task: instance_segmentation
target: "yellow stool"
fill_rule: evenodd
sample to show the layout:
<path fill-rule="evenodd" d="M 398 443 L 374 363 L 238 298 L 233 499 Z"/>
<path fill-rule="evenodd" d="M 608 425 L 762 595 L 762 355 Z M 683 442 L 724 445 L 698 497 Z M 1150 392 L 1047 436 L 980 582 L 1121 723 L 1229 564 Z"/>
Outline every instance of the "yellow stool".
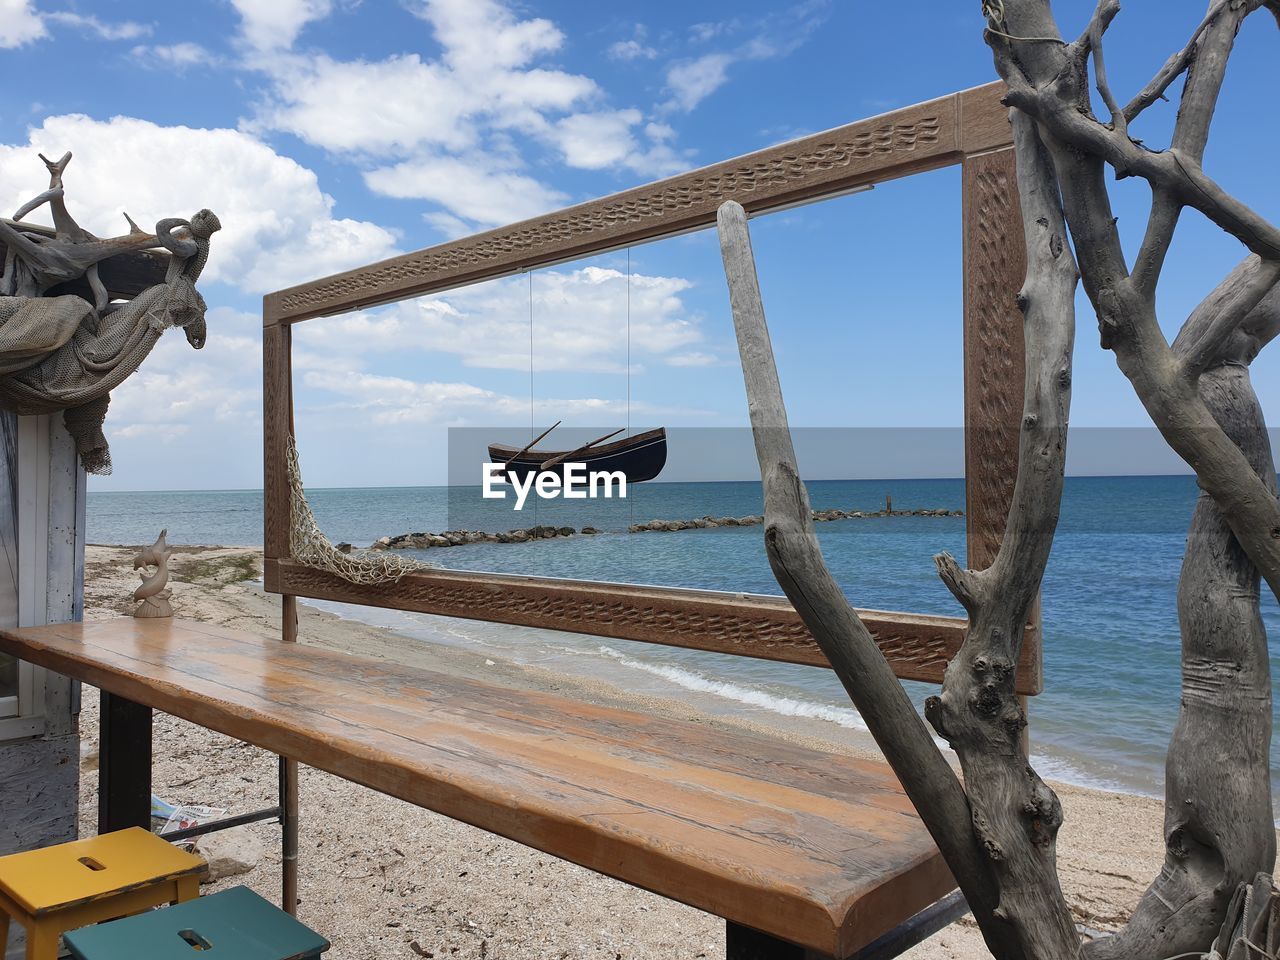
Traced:
<path fill-rule="evenodd" d="M 11 917 L 25 928 L 27 937 L 26 960 L 57 960 L 59 937 L 65 932 L 106 920 L 137 914 L 156 906 L 190 900 L 198 897 L 200 877 L 208 870 L 204 861 L 139 827 L 26 852 L 0 857 L 0 955 L 4 950 Z"/>

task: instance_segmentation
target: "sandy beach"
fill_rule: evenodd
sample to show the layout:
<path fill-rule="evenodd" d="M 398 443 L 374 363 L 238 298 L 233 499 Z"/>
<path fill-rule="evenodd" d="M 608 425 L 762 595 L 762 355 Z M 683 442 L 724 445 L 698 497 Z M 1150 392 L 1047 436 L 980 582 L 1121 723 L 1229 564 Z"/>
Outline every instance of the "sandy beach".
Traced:
<path fill-rule="evenodd" d="M 724 957 L 722 920 L 321 772 L 305 768 L 301 774 L 300 917 L 333 940 L 330 957 L 355 960 L 425 957 L 500 960 L 668 960 Z M 1105 930 L 1124 918 L 1161 864 L 1161 804 L 1156 800 L 1055 784 L 1067 813 L 1058 848 L 1065 893 L 1080 923 Z M 633 696 L 601 683 L 582 681 L 448 646 L 428 644 L 303 606 L 300 633 L 303 642 L 484 679 L 490 683 L 550 690 L 595 701 L 690 716 L 689 705 Z M 154 791 L 170 802 L 206 804 L 243 812 L 273 804 L 277 770 L 273 755 L 171 717 L 156 715 Z M 173 561 L 173 602 L 177 616 L 227 625 L 266 637 L 278 635 L 279 601 L 253 581 L 260 573 L 258 553 L 240 548 L 180 548 Z M 131 611 L 129 595 L 136 583 L 129 548 L 90 546 L 86 558 L 86 619 L 102 619 Z M 221 842 L 258 855 L 255 868 L 222 884 L 245 883 L 271 899 L 279 898 L 278 827 L 259 823 Z M 82 829 L 91 833 L 96 809 L 97 692 L 85 688 L 83 714 Z M 987 956 L 975 926 L 961 921 L 905 955 L 920 960 Z M 770 732 L 827 748 L 868 752 L 865 742 L 833 736 L 816 722 L 792 722 Z M 705 723 L 731 726 L 736 722 L 722 717 L 699 717 Z"/>

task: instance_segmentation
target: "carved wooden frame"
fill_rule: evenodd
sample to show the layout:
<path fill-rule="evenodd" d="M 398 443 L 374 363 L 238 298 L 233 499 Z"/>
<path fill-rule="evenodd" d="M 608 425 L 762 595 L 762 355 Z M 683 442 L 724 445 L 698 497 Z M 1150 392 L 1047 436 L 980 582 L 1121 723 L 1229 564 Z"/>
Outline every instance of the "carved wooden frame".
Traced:
<path fill-rule="evenodd" d="M 265 587 L 270 592 L 675 645 L 824 667 L 825 659 L 790 605 L 780 597 L 480 573 L 445 569 L 409 574 L 396 584 L 356 585 L 298 562 L 290 555 L 286 449 L 292 433 L 291 324 L 488 280 L 714 224 L 717 207 L 732 198 L 754 214 L 831 197 L 859 187 L 956 164 L 962 165 L 964 252 L 964 378 L 969 565 L 989 564 L 1000 541 L 1015 478 L 1023 386 L 1023 320 L 1014 300 L 1026 274 L 1011 136 L 999 82 L 905 108 L 526 221 L 390 259 L 267 295 L 264 300 Z M 864 619 L 900 677 L 936 682 L 963 638 L 963 618 L 863 611 Z M 1019 693 L 1034 694 L 1043 689 L 1038 615 L 1028 626 L 1018 677 Z"/>

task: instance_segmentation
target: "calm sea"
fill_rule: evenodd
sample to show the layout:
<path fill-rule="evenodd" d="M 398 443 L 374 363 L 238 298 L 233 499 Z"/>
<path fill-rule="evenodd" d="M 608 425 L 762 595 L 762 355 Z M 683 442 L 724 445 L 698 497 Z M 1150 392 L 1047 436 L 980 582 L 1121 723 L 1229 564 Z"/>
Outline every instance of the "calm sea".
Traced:
<path fill-rule="evenodd" d="M 1179 646 L 1175 594 L 1187 526 L 1197 493 L 1192 477 L 1068 478 L 1060 526 L 1043 591 L 1046 691 L 1032 702 L 1033 744 L 1041 772 L 1059 779 L 1155 795 L 1162 793 L 1164 753 L 1177 710 Z M 599 527 L 605 534 L 509 545 L 481 544 L 425 552 L 423 558 L 458 568 L 778 594 L 763 549 L 760 526 L 632 535 L 623 532 L 631 521 L 761 513 L 760 484 L 744 483 L 661 483 L 632 488 L 628 501 L 541 504 L 518 515 L 465 489 L 436 487 L 309 490 L 308 496 L 327 536 L 364 547 L 383 535 L 459 528 L 501 530 L 538 523 Z M 689 699 L 704 709 L 750 714 L 783 714 L 858 729 L 862 723 L 829 671 L 559 633 L 327 604 L 341 614 L 388 625 L 424 639 L 491 651 L 494 656 L 602 677 L 629 689 Z M 942 549 L 964 557 L 964 518 L 896 517 L 830 522 L 818 527 L 826 559 L 852 600 L 862 607 L 954 614 L 960 611 L 936 576 L 931 557 Z M 260 491 L 89 493 L 88 534 L 91 543 L 149 543 L 164 524 L 171 543 L 253 545 L 262 543 Z M 809 486 L 814 507 L 878 510 L 890 494 L 895 509 L 964 508 L 961 480 L 814 481 Z M 1280 610 L 1264 587 L 1263 612 L 1276 658 Z M 1272 769 L 1280 768 L 1280 749 L 1273 748 Z M 930 690 L 922 685 L 912 693 L 921 700 Z"/>

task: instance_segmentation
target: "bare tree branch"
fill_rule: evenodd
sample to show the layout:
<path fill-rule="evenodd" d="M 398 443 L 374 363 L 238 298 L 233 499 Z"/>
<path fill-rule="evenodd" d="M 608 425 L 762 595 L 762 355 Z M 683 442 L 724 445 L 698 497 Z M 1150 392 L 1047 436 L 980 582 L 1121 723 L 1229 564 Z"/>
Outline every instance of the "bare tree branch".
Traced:
<path fill-rule="evenodd" d="M 815 534 L 806 488 L 800 478 L 758 284 L 745 211 L 731 201 L 719 208 L 718 225 L 748 400 L 748 405 L 765 494 L 765 545 L 776 579 L 821 647 L 939 847 L 973 910 L 994 955 L 1011 960 L 1027 957 L 1010 924 L 998 916 L 999 893 L 988 862 L 974 835 L 968 801 L 961 785 L 934 742 L 911 701 L 826 566 Z"/>
<path fill-rule="evenodd" d="M 1173 150 L 1153 153 L 1079 110 L 1075 101 L 1068 108 L 1067 101 L 1051 91 L 1041 92 L 1027 82 L 1012 82 L 1007 99 L 1010 104 L 1037 118 L 1054 137 L 1107 162 L 1122 176 L 1139 176 L 1180 203 L 1198 210 L 1222 229 L 1236 237 L 1252 252 L 1269 259 L 1280 259 L 1280 229 L 1227 192 L 1203 171 L 1198 161 Z"/>
<path fill-rule="evenodd" d="M 1098 91 L 1110 113 L 1112 127 L 1126 133 L 1128 121 L 1115 98 L 1108 82 L 1103 49 L 1103 36 L 1112 21 L 1121 9 L 1119 0 L 1099 0 L 1097 6 L 1084 35 L 1077 42 L 1077 46 L 1085 48 L 1091 53 L 1094 61 L 1096 84 Z"/>
<path fill-rule="evenodd" d="M 1215 0 L 1198 30 L 1194 53 L 1187 62 L 1187 77 L 1169 151 L 1180 160 L 1201 163 L 1228 62 L 1239 28 L 1245 17 L 1260 6 L 1260 1 L 1224 5 Z M 1154 199 L 1146 235 L 1134 266 L 1135 285 L 1149 298 L 1153 298 L 1160 271 L 1173 237 L 1182 207 L 1178 197 L 1170 191 L 1153 187 Z"/>
<path fill-rule="evenodd" d="M 1010 103 L 1027 104 L 1052 155 L 1085 286 L 1098 317 L 1103 346 L 1116 351 L 1117 362 L 1167 442 L 1197 473 L 1201 487 L 1214 496 L 1237 537 L 1273 591 L 1280 598 L 1280 506 L 1238 447 L 1227 437 L 1197 393 L 1160 330 L 1152 301 L 1130 282 L 1103 174 L 1103 162 L 1139 175 L 1186 203 L 1185 191 L 1195 191 L 1193 207 L 1210 210 L 1224 228 L 1242 238 L 1262 259 L 1280 260 L 1280 231 L 1209 181 L 1192 161 L 1179 162 L 1176 150 L 1151 155 L 1087 115 L 1087 79 L 1082 70 L 1072 70 L 1066 49 L 1051 45 L 1027 46 L 1014 57 L 1007 42 L 992 43 L 998 71 L 1010 80 Z M 1005 8 L 1011 30 L 1021 33 L 1056 30 L 1046 0 L 1006 0 Z"/>
<path fill-rule="evenodd" d="M 1174 353 L 1180 357 L 1188 376 L 1197 377 L 1212 364 L 1224 362 L 1249 364 L 1260 347 L 1259 336 L 1249 337 L 1234 350 L 1225 349 L 1229 340 L 1245 325 L 1262 326 L 1262 335 L 1269 339 L 1275 335 L 1273 328 L 1280 320 L 1280 261 L 1263 261 L 1252 255 L 1236 268 L 1191 315 L 1174 343 Z"/>
<path fill-rule="evenodd" d="M 1164 99 L 1164 93 L 1168 88 L 1186 69 L 1195 55 L 1197 41 L 1217 15 L 1231 4 L 1232 0 L 1217 0 L 1200 23 L 1183 49 L 1171 56 L 1154 78 L 1127 104 L 1123 111 L 1127 121 L 1131 122 L 1144 110 L 1159 99 Z"/>

